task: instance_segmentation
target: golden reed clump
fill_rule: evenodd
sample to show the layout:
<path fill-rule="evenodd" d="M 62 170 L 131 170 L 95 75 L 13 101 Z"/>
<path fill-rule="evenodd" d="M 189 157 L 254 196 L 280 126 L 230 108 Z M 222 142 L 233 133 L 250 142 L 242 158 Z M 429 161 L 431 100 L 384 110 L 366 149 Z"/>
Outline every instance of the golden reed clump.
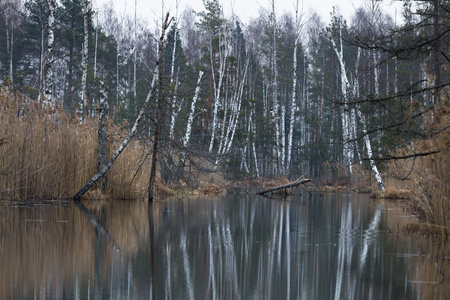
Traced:
<path fill-rule="evenodd" d="M 98 121 L 94 118 L 89 118 L 82 124 L 58 108 L 53 112 L 49 109 L 42 109 L 40 104 L 25 99 L 20 95 L 16 95 L 4 89 L 0 91 L 0 199 L 13 199 L 17 200 L 32 199 L 62 199 L 72 197 L 97 171 L 97 137 Z M 86 196 L 93 198 L 108 196 L 117 199 L 134 199 L 143 197 L 146 189 L 147 179 L 136 171 L 141 162 L 144 152 L 144 147 L 137 143 L 130 143 L 113 166 L 108 172 L 108 187 L 106 195 L 102 195 L 96 187 Z M 109 122 L 108 127 L 108 157 L 121 142 L 124 135 L 118 127 Z M 148 165 L 144 164 L 140 170 L 148 170 Z"/>
<path fill-rule="evenodd" d="M 437 106 L 425 121 L 425 125 L 430 134 L 430 138 L 419 141 L 414 145 L 418 152 L 424 153 L 437 150 L 438 153 L 420 158 L 415 169 L 412 174 L 414 195 L 413 199 L 418 210 L 426 219 L 427 223 L 438 225 L 439 231 L 447 235 L 450 227 L 450 125 L 450 105 L 448 99 Z"/>
<path fill-rule="evenodd" d="M 394 188 L 396 187 L 410 190 L 410 198 L 409 202 L 416 214 L 424 221 L 428 231 L 441 236 L 448 236 L 450 227 L 450 106 L 449 99 L 446 98 L 434 108 L 423 120 L 423 125 L 428 134 L 428 138 L 416 141 L 410 145 L 407 149 L 403 149 L 395 154 L 399 156 L 406 155 L 413 155 L 419 153 L 428 153 L 437 151 L 439 152 L 430 155 L 417 157 L 412 157 L 406 160 L 392 161 L 389 165 L 389 169 L 399 178 L 403 177 L 402 181 L 391 181 L 389 185 Z"/>

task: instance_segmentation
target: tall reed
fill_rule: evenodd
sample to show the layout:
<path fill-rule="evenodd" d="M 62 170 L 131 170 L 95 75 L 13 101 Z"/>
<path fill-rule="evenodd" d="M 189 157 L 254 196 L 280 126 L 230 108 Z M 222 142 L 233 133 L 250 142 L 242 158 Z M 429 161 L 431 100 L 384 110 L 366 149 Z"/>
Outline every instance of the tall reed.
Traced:
<path fill-rule="evenodd" d="M 405 156 L 412 155 L 419 153 L 439 152 L 431 155 L 416 157 L 412 157 L 405 160 L 395 160 L 390 163 L 388 168 L 396 178 L 402 178 L 402 180 L 389 180 L 388 188 L 408 189 L 410 192 L 410 198 L 409 203 L 419 218 L 423 220 L 429 232 L 440 235 L 447 236 L 450 228 L 450 105 L 447 98 L 423 119 L 423 125 L 428 135 L 426 139 L 417 140 L 407 147 L 396 152 L 395 155 L 400 156 Z"/>
<path fill-rule="evenodd" d="M 4 89 L 0 91 L 0 198 L 21 200 L 26 199 L 57 199 L 68 198 L 74 195 L 97 171 L 97 135 L 98 123 L 95 118 L 88 118 L 81 124 L 57 107 L 54 111 L 43 109 L 37 102 L 24 99 L 21 95 L 13 94 Z M 122 154 L 108 173 L 108 197 L 124 199 L 133 199 L 142 197 L 146 189 L 147 180 L 144 175 L 149 168 L 148 164 L 144 164 L 141 169 L 145 172 L 135 173 L 142 160 L 144 148 L 138 142 L 133 142 Z M 108 147 L 111 151 L 120 143 L 124 135 L 121 130 L 110 121 L 108 125 L 109 134 Z M 90 197 L 97 197 L 101 194 L 95 191 L 90 193 Z"/>
<path fill-rule="evenodd" d="M 450 228 L 450 127 L 450 106 L 448 101 L 440 104 L 425 121 L 425 125 L 428 129 L 430 133 L 430 138 L 415 143 L 416 151 L 423 153 L 438 150 L 439 153 L 420 158 L 412 175 L 413 179 L 413 188 L 414 194 L 413 199 L 418 210 L 425 216 L 428 223 L 436 225 L 434 229 L 447 235 Z"/>

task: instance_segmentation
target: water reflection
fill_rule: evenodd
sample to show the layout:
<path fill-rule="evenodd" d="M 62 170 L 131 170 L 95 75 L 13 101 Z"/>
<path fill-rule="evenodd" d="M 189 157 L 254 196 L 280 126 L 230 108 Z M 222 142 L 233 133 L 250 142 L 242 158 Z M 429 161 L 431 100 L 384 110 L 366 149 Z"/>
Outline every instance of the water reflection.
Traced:
<path fill-rule="evenodd" d="M 148 210 L 145 202 L 86 202 L 86 206 L 102 227 L 107 230 L 113 243 L 108 241 L 101 229 L 95 227 L 77 207 L 0 208 L 1 219 L 0 244 L 0 267 L 3 277 L 0 284 L 0 298 L 75 299 L 275 299 L 420 299 L 429 293 L 445 298 L 448 289 L 439 274 L 448 270 L 448 262 L 441 257 L 439 268 L 433 267 L 434 262 L 422 256 L 410 256 L 421 252 L 427 243 L 417 238 L 405 238 L 389 232 L 398 218 L 385 204 L 370 201 L 367 196 L 355 194 L 333 194 L 310 198 L 295 196 L 285 201 L 256 197 L 252 195 L 223 198 L 177 200 L 151 203 Z M 427 269 L 426 279 L 413 270 Z"/>

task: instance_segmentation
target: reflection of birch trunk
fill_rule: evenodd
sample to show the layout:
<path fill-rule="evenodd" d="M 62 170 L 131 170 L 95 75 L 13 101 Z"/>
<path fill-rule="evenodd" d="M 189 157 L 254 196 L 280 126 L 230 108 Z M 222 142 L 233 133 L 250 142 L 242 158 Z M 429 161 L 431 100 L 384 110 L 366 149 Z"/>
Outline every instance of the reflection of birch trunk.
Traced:
<path fill-rule="evenodd" d="M 341 226 L 339 234 L 338 254 L 337 277 L 336 281 L 335 298 L 336 300 L 341 299 L 341 293 L 343 281 L 344 273 L 344 268 L 348 257 L 351 263 L 352 241 L 351 231 L 352 229 L 352 202 L 349 202 L 347 212 L 342 208 L 341 217 Z"/>
<path fill-rule="evenodd" d="M 286 248 L 286 256 L 287 276 L 287 294 L 286 299 L 291 299 L 290 294 L 291 289 L 290 285 L 291 279 L 291 244 L 290 239 L 291 241 L 290 232 L 290 213 L 289 215 L 290 208 L 290 204 L 286 204 L 285 206 L 286 214 L 285 220 L 286 220 L 285 230 Z"/>
<path fill-rule="evenodd" d="M 131 289 L 133 285 L 133 278 L 132 274 L 133 274 L 132 270 L 132 266 L 131 261 L 128 262 L 127 283 L 127 300 L 132 299 L 131 294 L 132 296 Z"/>
<path fill-rule="evenodd" d="M 186 282 L 189 298 L 190 299 L 195 299 L 194 297 L 194 293 L 192 284 L 191 273 L 189 262 L 189 259 L 187 254 L 186 237 L 186 229 L 185 229 L 181 231 L 181 239 L 180 244 L 183 260 L 183 267 L 185 274 L 186 278 Z"/>
<path fill-rule="evenodd" d="M 378 205 L 375 213 L 371 222 L 368 227 L 364 232 L 363 237 L 363 249 L 360 256 L 360 270 L 363 270 L 365 265 L 368 251 L 370 244 L 374 242 L 375 240 L 373 237 L 374 234 L 378 232 L 378 226 L 380 221 L 381 213 L 381 205 Z"/>
<path fill-rule="evenodd" d="M 208 227 L 208 234 L 209 246 L 208 244 L 209 252 L 209 261 L 208 259 L 209 265 L 209 272 L 207 288 L 208 290 L 208 292 L 210 288 L 212 288 L 212 295 L 211 299 L 217 299 L 216 294 L 216 285 L 215 280 L 216 282 L 215 276 L 214 257 L 213 248 L 214 248 L 212 235 L 211 232 L 211 223 Z M 208 296 L 209 293 L 207 292 L 205 296 Z"/>
<path fill-rule="evenodd" d="M 225 223 L 227 224 L 222 224 L 222 233 L 223 237 L 222 239 L 225 250 L 225 263 L 226 261 L 225 270 L 225 277 L 227 281 L 232 280 L 227 285 L 230 289 L 230 295 L 227 296 L 232 299 L 236 299 L 240 296 L 237 280 L 238 275 L 237 272 L 236 259 L 234 245 L 230 228 L 229 222 Z M 224 219 L 221 220 L 225 221 Z"/>
<path fill-rule="evenodd" d="M 165 290 L 166 299 L 172 299 L 172 281 L 171 262 L 171 248 L 169 247 L 170 243 L 170 241 L 166 241 L 165 248 L 165 257 L 167 265 L 166 271 Z"/>

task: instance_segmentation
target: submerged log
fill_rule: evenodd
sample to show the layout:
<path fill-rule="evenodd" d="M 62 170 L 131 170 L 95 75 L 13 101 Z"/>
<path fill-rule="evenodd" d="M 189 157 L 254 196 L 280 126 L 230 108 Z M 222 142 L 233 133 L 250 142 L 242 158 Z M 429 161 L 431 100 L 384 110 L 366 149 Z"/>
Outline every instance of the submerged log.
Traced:
<path fill-rule="evenodd" d="M 303 184 L 304 184 L 311 181 L 311 179 L 300 179 L 302 180 L 297 180 L 291 183 L 274 187 L 258 192 L 256 192 L 256 194 L 261 195 L 271 192 L 272 192 L 289 188 Z"/>

